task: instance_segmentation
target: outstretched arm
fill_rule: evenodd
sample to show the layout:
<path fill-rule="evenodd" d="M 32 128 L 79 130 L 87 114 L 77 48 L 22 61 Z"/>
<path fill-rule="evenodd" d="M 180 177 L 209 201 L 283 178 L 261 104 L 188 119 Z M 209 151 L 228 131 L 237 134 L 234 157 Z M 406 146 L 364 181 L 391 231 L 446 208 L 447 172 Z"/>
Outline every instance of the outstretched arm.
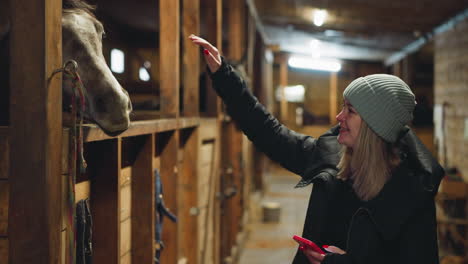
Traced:
<path fill-rule="evenodd" d="M 233 68 L 222 59 L 218 50 L 205 40 L 196 36 L 191 35 L 189 38 L 194 43 L 204 48 L 204 54 L 206 62 L 211 72 L 211 76 L 215 90 L 222 99 L 226 105 L 228 112 L 237 123 L 241 129 L 255 145 L 272 159 L 278 162 L 283 166 L 293 172 L 302 176 L 308 159 L 315 148 L 315 140 L 310 137 L 295 132 L 285 127 L 260 104 L 247 88 L 245 82 L 238 74 L 234 72 Z"/>

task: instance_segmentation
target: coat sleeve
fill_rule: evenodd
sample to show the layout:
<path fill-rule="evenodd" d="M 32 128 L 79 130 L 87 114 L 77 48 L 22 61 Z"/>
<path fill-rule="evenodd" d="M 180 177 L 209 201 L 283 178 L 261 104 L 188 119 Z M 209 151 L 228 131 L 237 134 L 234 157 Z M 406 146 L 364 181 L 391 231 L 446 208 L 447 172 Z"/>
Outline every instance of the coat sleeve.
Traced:
<path fill-rule="evenodd" d="M 270 113 L 265 108 L 252 94 L 247 88 L 244 81 L 223 58 L 222 64 L 219 70 L 211 75 L 214 88 L 225 104 L 228 112 L 232 118 L 236 121 L 239 127 L 254 144 L 259 149 L 272 159 L 291 171 L 302 176 L 305 169 L 307 156 L 311 155 L 315 147 L 315 139 L 295 132 L 287 128 L 283 125 Z"/>

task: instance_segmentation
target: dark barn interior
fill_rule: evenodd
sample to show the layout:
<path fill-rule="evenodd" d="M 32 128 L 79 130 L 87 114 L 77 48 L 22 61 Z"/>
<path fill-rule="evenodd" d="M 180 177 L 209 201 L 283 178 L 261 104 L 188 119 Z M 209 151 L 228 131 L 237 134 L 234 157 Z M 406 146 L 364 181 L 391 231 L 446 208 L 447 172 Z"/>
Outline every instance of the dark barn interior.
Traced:
<path fill-rule="evenodd" d="M 41 263 L 72 264 L 92 263 L 237 264 L 292 263 L 298 244 L 290 237 L 301 234 L 312 185 L 305 188 L 294 188 L 300 178 L 267 157 L 246 137 L 214 90 L 202 49 L 189 41 L 190 34 L 200 36 L 213 44 L 242 77 L 253 94 L 283 124 L 297 132 L 317 138 L 338 123 L 337 116 L 343 107 L 343 91 L 355 78 L 377 73 L 393 74 L 411 86 L 417 102 L 410 127 L 446 171 L 435 196 L 438 256 L 442 264 L 468 263 L 468 105 L 465 101 L 468 94 L 468 0 L 393 0 L 112 0 L 36 0 L 0 0 L 0 264 Z"/>

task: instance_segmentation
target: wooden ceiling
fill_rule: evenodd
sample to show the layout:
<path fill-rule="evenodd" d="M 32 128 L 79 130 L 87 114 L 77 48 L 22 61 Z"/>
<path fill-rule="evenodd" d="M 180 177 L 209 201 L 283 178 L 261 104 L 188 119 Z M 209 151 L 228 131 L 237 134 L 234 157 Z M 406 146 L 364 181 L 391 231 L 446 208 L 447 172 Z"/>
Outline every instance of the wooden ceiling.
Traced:
<path fill-rule="evenodd" d="M 255 5 L 269 43 L 278 45 L 281 50 L 296 53 L 309 53 L 319 49 L 322 57 L 332 57 L 342 59 L 377 61 L 385 61 L 392 55 L 434 30 L 438 26 L 447 21 L 468 8 L 468 0 L 445 0 L 441 1 L 433 0 L 245 0 Z M 113 21 L 131 28 L 153 33 L 158 30 L 158 9 L 153 0 L 141 0 L 131 4 L 126 0 L 89 0 L 98 5 L 98 10 Z M 312 12 L 316 9 L 325 9 L 329 12 L 325 24 L 320 27 L 315 26 L 312 21 Z M 311 48 L 310 43 L 313 38 L 321 41 L 319 47 Z"/>
<path fill-rule="evenodd" d="M 273 43 L 279 43 L 282 49 L 287 50 L 301 42 L 307 41 L 307 37 L 322 40 L 325 44 L 347 46 L 353 54 L 336 56 L 341 58 L 359 59 L 360 55 L 363 59 L 374 60 L 383 60 L 390 54 L 400 50 L 404 47 L 453 17 L 468 8 L 468 0 L 447 0 L 441 1 L 431 0 L 301 0 L 254 0 L 257 12 L 265 27 L 268 36 Z M 327 21 L 320 27 L 315 26 L 312 21 L 312 12 L 316 9 L 326 9 L 328 13 Z"/>

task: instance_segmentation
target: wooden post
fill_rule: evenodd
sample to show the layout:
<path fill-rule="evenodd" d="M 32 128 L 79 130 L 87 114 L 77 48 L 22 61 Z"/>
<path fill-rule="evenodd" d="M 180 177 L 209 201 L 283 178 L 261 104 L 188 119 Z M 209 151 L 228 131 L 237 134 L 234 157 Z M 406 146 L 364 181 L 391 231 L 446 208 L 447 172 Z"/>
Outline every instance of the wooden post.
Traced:
<path fill-rule="evenodd" d="M 330 124 L 335 124 L 336 122 L 337 108 L 337 95 L 338 91 L 337 86 L 337 74 L 336 72 L 332 72 L 330 75 L 330 114 L 329 116 Z"/>
<path fill-rule="evenodd" d="M 177 202 L 178 198 L 177 193 L 178 173 L 177 160 L 178 143 L 179 139 L 178 135 L 180 131 L 176 130 L 157 134 L 157 139 L 156 152 L 160 154 L 160 161 L 161 165 L 160 169 L 161 181 L 163 183 L 164 195 L 164 201 L 166 206 L 173 214 L 178 215 Z M 162 236 L 162 239 L 166 247 L 161 255 L 160 262 L 163 263 L 178 263 L 178 249 L 179 245 L 178 236 L 178 224 L 173 222 L 166 218 L 164 222 L 164 228 Z"/>
<path fill-rule="evenodd" d="M 188 40 L 188 36 L 191 34 L 199 35 L 200 13 L 200 5 L 199 0 L 183 0 L 183 35 L 184 39 L 183 54 L 183 72 L 184 76 L 183 81 L 184 92 L 183 101 L 184 99 L 183 115 L 188 117 L 197 116 L 199 115 L 199 95 L 200 53 L 199 48 Z"/>
<path fill-rule="evenodd" d="M 153 169 L 153 158 L 155 155 L 155 136 L 152 134 L 147 136 L 145 144 L 138 156 L 133 167 L 132 187 L 132 263 L 153 263 L 155 255 L 155 251 L 153 247 L 155 230 L 155 216 L 154 212 L 155 206 L 155 179 Z"/>
<path fill-rule="evenodd" d="M 228 11 L 227 18 L 229 27 L 228 34 L 229 43 L 228 50 L 227 49 L 229 58 L 235 61 L 239 61 L 242 59 L 243 53 L 245 49 L 245 1 L 237 0 L 226 1 Z"/>
<path fill-rule="evenodd" d="M 180 44 L 180 0 L 159 0 L 160 34 L 159 33 L 160 48 L 160 76 L 161 98 L 160 96 L 161 113 L 164 118 L 179 117 L 179 88 L 180 84 L 179 71 L 179 60 L 180 52 L 179 48 Z"/>
<path fill-rule="evenodd" d="M 222 55 L 222 6 L 223 0 L 201 0 L 201 5 L 203 8 L 203 14 L 205 19 L 206 31 L 206 36 L 202 36 L 208 41 L 218 49 Z M 221 108 L 221 100 L 217 96 L 213 88 L 212 87 L 211 80 L 207 74 L 206 77 L 207 82 L 206 89 L 206 115 L 211 117 L 215 116 L 220 118 Z"/>
<path fill-rule="evenodd" d="M 178 202 L 178 215 L 179 255 L 188 261 L 185 263 L 195 264 L 197 263 L 198 245 L 198 240 L 196 239 L 198 236 L 198 217 L 192 212 L 192 208 L 196 208 L 198 203 L 197 181 L 198 179 L 197 171 L 198 157 L 198 129 L 186 129 L 180 131 L 180 147 L 179 152 L 180 169 L 178 188 L 179 199 Z"/>
<path fill-rule="evenodd" d="M 281 54 L 279 60 L 280 58 L 280 80 L 279 80 L 281 92 L 280 113 L 280 118 L 281 122 L 285 123 L 287 121 L 288 113 L 288 105 L 285 96 L 285 88 L 288 84 L 288 64 L 287 57 L 285 54 Z"/>
<path fill-rule="evenodd" d="M 60 201 L 61 183 L 61 158 L 62 130 L 61 79 L 59 74 L 49 80 L 53 71 L 61 67 L 62 62 L 61 47 L 61 0 L 30 1 L 26 0 L 9 0 L 11 5 L 11 63 L 10 67 L 11 93 L 10 109 L 11 117 L 11 143 L 10 176 L 10 197 L 9 232 L 10 243 L 9 250 L 10 256 L 9 263 L 59 263 L 61 254 L 60 247 L 61 205 Z"/>
<path fill-rule="evenodd" d="M 93 143 L 89 146 L 87 151 L 91 156 L 87 159 L 88 163 L 88 170 L 91 180 L 91 209 L 93 220 L 93 263 L 114 263 L 119 264 L 121 260 L 120 255 L 120 199 L 121 147 L 121 138 L 116 139 L 106 140 Z"/>
<path fill-rule="evenodd" d="M 222 168 L 223 185 L 221 187 L 221 192 L 226 193 L 233 188 L 237 188 L 237 193 L 233 196 L 223 202 L 222 230 L 226 230 L 221 237 L 222 241 L 221 246 L 222 247 L 221 260 L 232 255 L 232 247 L 237 246 L 236 239 L 238 234 L 241 229 L 240 222 L 243 212 L 243 183 L 245 179 L 245 175 L 242 170 L 241 163 L 243 139 L 242 132 L 238 130 L 234 122 L 230 122 L 223 125 L 222 130 L 223 157 Z M 246 48 L 245 46 L 246 30 L 245 23 L 246 19 L 245 1 L 238 0 L 226 1 L 229 12 L 227 15 L 228 25 L 228 39 L 230 40 L 227 52 L 228 58 L 234 61 L 240 62 Z"/>
<path fill-rule="evenodd" d="M 6 127 L 0 127 L 0 263 L 8 263 L 8 222 L 9 200 L 9 183 L 8 179 L 9 163 L 9 129 Z"/>

